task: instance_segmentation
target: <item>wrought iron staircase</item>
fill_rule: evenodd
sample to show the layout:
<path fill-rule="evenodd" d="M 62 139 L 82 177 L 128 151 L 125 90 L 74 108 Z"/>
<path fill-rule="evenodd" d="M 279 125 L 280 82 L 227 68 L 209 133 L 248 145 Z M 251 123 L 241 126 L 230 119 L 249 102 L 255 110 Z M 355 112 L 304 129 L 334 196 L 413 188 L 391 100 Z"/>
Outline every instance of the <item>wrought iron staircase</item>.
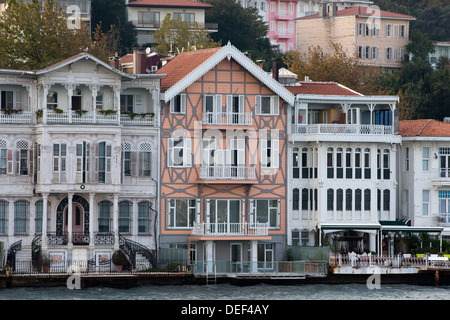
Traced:
<path fill-rule="evenodd" d="M 152 266 L 156 266 L 156 254 L 155 250 L 151 250 L 145 246 L 139 243 L 126 238 L 119 233 L 119 247 L 128 257 L 134 270 L 137 266 L 137 262 L 136 257 L 138 253 L 148 260 Z"/>
<path fill-rule="evenodd" d="M 15 266 L 16 254 L 18 251 L 22 249 L 22 239 L 20 240 L 15 242 L 10 246 L 8 255 L 7 259 L 10 265 L 12 270 L 15 270 Z"/>

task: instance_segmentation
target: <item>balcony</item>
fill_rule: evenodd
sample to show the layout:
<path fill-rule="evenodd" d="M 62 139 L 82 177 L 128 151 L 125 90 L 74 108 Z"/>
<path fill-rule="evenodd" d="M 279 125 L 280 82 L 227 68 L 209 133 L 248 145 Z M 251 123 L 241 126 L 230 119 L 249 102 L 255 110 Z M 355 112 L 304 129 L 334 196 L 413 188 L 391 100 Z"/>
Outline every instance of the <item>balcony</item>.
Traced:
<path fill-rule="evenodd" d="M 89 111 L 85 112 L 77 111 L 69 111 L 57 112 L 45 109 L 38 114 L 38 123 L 51 124 L 93 124 L 116 125 L 126 125 L 149 126 L 155 126 L 156 122 L 152 113 L 133 114 L 131 113 L 117 113 L 113 110 L 111 113 L 99 111 Z"/>
<path fill-rule="evenodd" d="M 432 172 L 432 184 L 435 186 L 442 187 L 446 187 L 450 186 L 450 168 L 439 168 L 437 169 L 433 169 Z"/>
<path fill-rule="evenodd" d="M 250 223 L 246 222 L 236 223 L 207 223 L 204 222 L 200 223 L 194 223 L 193 229 L 191 235 L 191 236 L 228 237 L 243 236 L 247 237 L 251 237 L 268 236 L 269 227 L 268 223 Z"/>
<path fill-rule="evenodd" d="M 217 180 L 214 182 L 225 180 L 231 180 L 226 183 L 233 181 L 234 180 L 252 180 L 256 179 L 255 167 L 233 166 L 201 166 L 200 169 L 200 179 L 205 180 Z"/>
<path fill-rule="evenodd" d="M 387 139 L 400 141 L 400 137 L 395 137 L 392 126 L 386 125 L 353 124 L 352 124 L 309 124 L 305 125 L 292 125 L 292 135 L 289 139 L 296 141 L 315 141 L 319 140 L 324 141 L 345 141 L 354 137 L 357 137 L 358 141 L 372 141 L 376 142 L 381 141 L 387 142 Z"/>
<path fill-rule="evenodd" d="M 252 125 L 252 113 L 234 113 L 228 112 L 208 113 L 208 112 L 203 114 L 202 120 L 204 125 L 227 125 L 225 126 L 234 125 L 245 125 L 247 126 Z"/>
<path fill-rule="evenodd" d="M 32 122 L 32 112 L 30 111 L 22 111 L 19 113 L 13 113 L 7 114 L 3 112 L 0 113 L 0 124 L 31 124 Z"/>

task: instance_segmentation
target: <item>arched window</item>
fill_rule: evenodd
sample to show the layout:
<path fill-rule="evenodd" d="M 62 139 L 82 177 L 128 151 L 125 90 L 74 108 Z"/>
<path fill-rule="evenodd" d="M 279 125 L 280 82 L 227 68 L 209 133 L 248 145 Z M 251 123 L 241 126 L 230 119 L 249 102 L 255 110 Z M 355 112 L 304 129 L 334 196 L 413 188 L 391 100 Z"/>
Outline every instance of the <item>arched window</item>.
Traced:
<path fill-rule="evenodd" d="M 128 201 L 121 201 L 119 204 L 119 219 L 118 224 L 119 232 L 124 233 L 130 233 L 130 229 L 131 209 L 131 203 Z"/>
<path fill-rule="evenodd" d="M 293 198 L 292 209 L 295 210 L 299 210 L 299 190 L 298 188 L 294 188 L 293 191 Z"/>
<path fill-rule="evenodd" d="M 0 200 L 0 234 L 2 235 L 6 235 L 7 233 L 7 226 L 8 210 L 9 206 L 8 202 L 4 200 Z"/>

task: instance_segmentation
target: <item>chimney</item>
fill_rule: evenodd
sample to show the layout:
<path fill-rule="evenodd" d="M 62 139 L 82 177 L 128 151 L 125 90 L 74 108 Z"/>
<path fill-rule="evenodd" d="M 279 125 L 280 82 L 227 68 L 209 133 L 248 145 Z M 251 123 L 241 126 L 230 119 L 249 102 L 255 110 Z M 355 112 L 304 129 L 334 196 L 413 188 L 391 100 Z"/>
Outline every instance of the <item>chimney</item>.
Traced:
<path fill-rule="evenodd" d="M 259 68 L 263 69 L 263 66 L 264 60 L 257 60 L 256 62 Z"/>
<path fill-rule="evenodd" d="M 279 77 L 278 78 L 279 71 L 278 62 L 275 58 L 272 63 L 272 78 L 276 80 L 277 82 Z"/>

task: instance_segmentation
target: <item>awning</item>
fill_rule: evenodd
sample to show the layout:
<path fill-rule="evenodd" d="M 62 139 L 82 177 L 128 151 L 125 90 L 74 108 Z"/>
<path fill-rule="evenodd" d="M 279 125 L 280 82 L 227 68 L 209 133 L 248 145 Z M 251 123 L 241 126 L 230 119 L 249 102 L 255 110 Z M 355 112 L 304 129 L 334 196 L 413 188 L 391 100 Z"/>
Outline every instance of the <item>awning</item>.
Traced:
<path fill-rule="evenodd" d="M 421 227 L 407 226 L 393 225 L 390 225 L 386 226 L 382 226 L 382 231 L 385 232 L 396 232 L 415 233 L 440 233 L 445 229 L 442 227 Z"/>
<path fill-rule="evenodd" d="M 336 232 L 348 230 L 359 231 L 363 232 L 369 230 L 380 230 L 382 226 L 379 224 L 322 224 L 319 226 L 325 234 L 326 233 Z"/>

